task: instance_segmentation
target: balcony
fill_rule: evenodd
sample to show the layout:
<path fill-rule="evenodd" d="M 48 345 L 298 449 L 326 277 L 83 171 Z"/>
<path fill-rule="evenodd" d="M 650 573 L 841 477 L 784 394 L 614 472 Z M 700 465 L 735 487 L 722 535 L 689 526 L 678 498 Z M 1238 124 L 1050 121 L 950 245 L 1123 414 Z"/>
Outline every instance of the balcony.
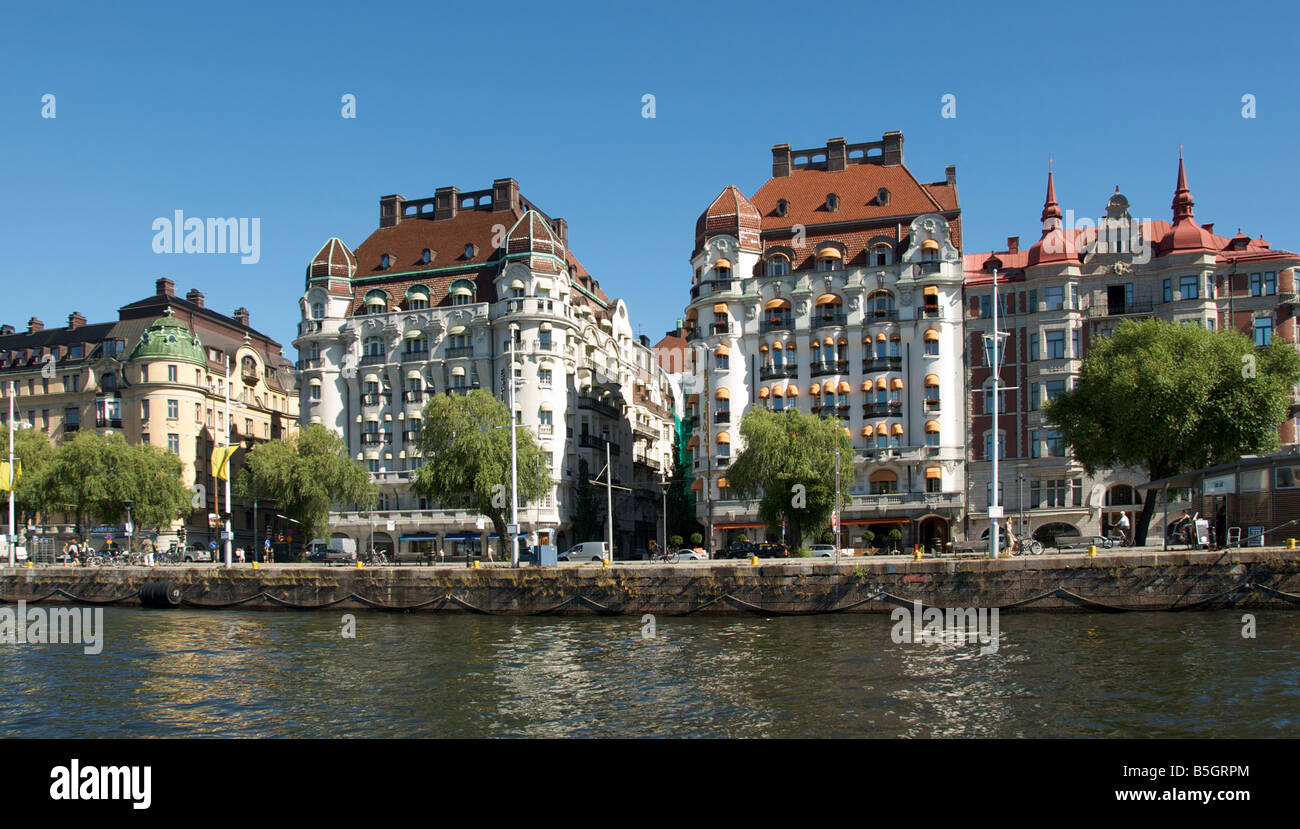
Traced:
<path fill-rule="evenodd" d="M 760 323 L 760 332 L 765 333 L 773 331 L 790 330 L 794 329 L 794 321 L 790 316 L 766 317 Z"/>
<path fill-rule="evenodd" d="M 847 324 L 847 314 L 840 312 L 819 312 L 813 311 L 811 323 L 814 329 L 828 327 L 843 326 Z"/>
<path fill-rule="evenodd" d="M 1087 310 L 1087 316 L 1091 318 L 1128 316 L 1148 316 L 1154 313 L 1154 302 L 1149 300 L 1130 303 L 1116 304 L 1098 304 L 1090 306 Z"/>
<path fill-rule="evenodd" d="M 617 444 L 612 443 L 597 435 L 587 433 L 579 435 L 579 446 L 586 448 L 591 448 L 600 450 L 604 450 L 608 446 L 610 451 L 613 455 L 617 455 L 621 454 L 621 446 Z"/>
<path fill-rule="evenodd" d="M 454 386 L 447 388 L 446 393 L 461 396 L 467 395 L 471 392 L 479 389 L 479 386 Z"/>
<path fill-rule="evenodd" d="M 391 394 L 387 393 L 370 393 L 361 395 L 361 404 L 364 406 L 375 406 L 386 405 L 391 399 Z"/>
<path fill-rule="evenodd" d="M 711 336 L 724 335 L 730 335 L 731 331 L 730 323 L 725 322 L 716 322 L 709 325 L 709 332 Z"/>
<path fill-rule="evenodd" d="M 955 508 L 960 506 L 963 493 L 957 492 L 938 492 L 930 493 L 852 494 L 849 510 L 873 512 L 904 508 L 934 509 L 942 507 Z"/>
<path fill-rule="evenodd" d="M 768 380 L 782 378 L 796 378 L 798 375 L 798 366 L 787 364 L 780 366 L 764 366 L 760 367 L 760 380 Z"/>
<path fill-rule="evenodd" d="M 426 399 L 426 393 L 422 390 L 408 390 L 403 393 L 403 398 L 406 403 L 423 404 Z"/>
<path fill-rule="evenodd" d="M 537 433 L 541 436 L 549 436 L 553 435 L 554 429 L 553 423 L 542 423 L 537 426 Z"/>
<path fill-rule="evenodd" d="M 634 464 L 637 465 L 642 466 L 656 473 L 661 472 L 661 465 L 658 461 L 645 456 L 638 456 L 634 458 Z"/>
<path fill-rule="evenodd" d="M 323 328 L 323 321 L 319 320 L 308 320 L 299 322 L 299 334 L 304 335 L 316 333 L 320 333 Z"/>
<path fill-rule="evenodd" d="M 863 413 L 864 417 L 883 417 L 902 418 L 902 407 L 901 402 L 887 402 L 885 403 L 871 403 L 863 404 Z"/>
<path fill-rule="evenodd" d="M 923 305 L 921 308 L 921 317 L 930 319 L 943 317 L 942 308 L 937 306 Z"/>
<path fill-rule="evenodd" d="M 658 430 L 649 424 L 641 421 L 633 421 L 633 433 L 649 439 L 656 439 L 659 435 Z"/>
<path fill-rule="evenodd" d="M 96 417 L 96 428 L 103 428 L 122 429 L 123 422 L 121 418 L 101 417 Z M 67 431 L 67 427 L 65 424 L 65 431 Z"/>
<path fill-rule="evenodd" d="M 901 356 L 892 356 L 888 357 L 864 358 L 862 368 L 863 372 L 897 371 L 901 370 Z"/>
<path fill-rule="evenodd" d="M 817 377 L 827 375 L 848 374 L 848 360 L 830 360 L 810 363 L 811 377 Z"/>
<path fill-rule="evenodd" d="M 918 273 L 925 275 L 930 274 L 937 274 L 941 272 L 943 263 L 939 261 L 924 261 L 917 264 Z"/>
<path fill-rule="evenodd" d="M 867 323 L 897 321 L 899 317 L 897 309 L 891 308 L 879 308 L 875 309 L 870 309 L 865 315 Z"/>
<path fill-rule="evenodd" d="M 392 440 L 392 432 L 363 432 L 361 435 L 361 441 L 362 445 L 370 445 L 391 444 Z"/>
<path fill-rule="evenodd" d="M 924 409 L 927 413 L 940 411 L 941 405 L 941 401 L 936 398 L 929 398 L 924 401 Z"/>
<path fill-rule="evenodd" d="M 1082 361 L 1074 358 L 1053 358 L 1041 360 L 1031 364 L 1031 373 L 1043 374 L 1048 373 L 1078 373 L 1081 369 Z"/>
<path fill-rule="evenodd" d="M 735 293 L 737 280 L 731 279 L 722 279 L 720 280 L 710 280 L 702 282 L 698 285 L 692 287 L 691 292 L 691 296 L 692 300 L 698 299 L 702 296 L 708 296 L 726 293 Z"/>
<path fill-rule="evenodd" d="M 401 363 L 426 362 L 429 358 L 429 351 L 425 349 L 423 350 L 415 350 L 403 351 L 401 354 Z"/>
<path fill-rule="evenodd" d="M 360 357 L 359 365 L 364 366 L 381 365 L 387 362 L 387 354 L 365 354 Z"/>
<path fill-rule="evenodd" d="M 580 396 L 578 400 L 578 408 L 590 410 L 611 418 L 619 418 L 621 414 L 620 410 L 613 406 L 590 397 Z"/>
<path fill-rule="evenodd" d="M 471 345 L 467 346 L 462 346 L 446 347 L 446 358 L 471 357 L 474 355 L 474 346 Z"/>
<path fill-rule="evenodd" d="M 79 431 L 80 426 L 79 422 L 64 422 L 63 429 L 64 433 L 70 433 Z"/>
<path fill-rule="evenodd" d="M 319 369 L 323 367 L 324 362 L 323 358 L 311 358 L 297 361 L 296 366 L 297 370 L 300 371 L 312 369 Z"/>
<path fill-rule="evenodd" d="M 402 434 L 404 442 L 409 444 L 418 440 L 420 433 L 420 429 L 414 430 L 404 430 Z"/>
<path fill-rule="evenodd" d="M 715 413 L 714 418 L 714 424 L 730 424 L 730 411 L 720 411 Z"/>

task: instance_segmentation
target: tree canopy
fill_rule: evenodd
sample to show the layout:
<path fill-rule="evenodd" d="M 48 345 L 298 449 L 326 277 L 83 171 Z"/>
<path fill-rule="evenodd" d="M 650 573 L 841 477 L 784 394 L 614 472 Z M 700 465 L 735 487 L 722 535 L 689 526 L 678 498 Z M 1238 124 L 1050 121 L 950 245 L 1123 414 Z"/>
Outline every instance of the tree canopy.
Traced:
<path fill-rule="evenodd" d="M 15 509 L 20 516 L 30 517 L 37 513 L 46 511 L 48 495 L 45 478 L 56 450 L 45 431 L 27 428 L 15 430 L 14 453 L 16 464 L 21 470 L 15 483 Z M 0 430 L 0 461 L 8 462 L 9 442 L 8 430 Z"/>
<path fill-rule="evenodd" d="M 755 406 L 746 413 L 740 426 L 746 446 L 728 469 L 726 475 L 733 490 L 744 499 L 760 498 L 759 517 L 769 526 L 778 528 L 784 518 L 793 545 L 798 547 L 805 531 L 816 531 L 825 526 L 835 505 L 834 448 L 838 439 L 841 451 L 849 454 L 840 460 L 852 469 L 850 441 L 842 436 L 843 427 L 838 419 L 821 417 L 793 409 L 775 413 Z M 841 505 L 848 502 L 847 495 L 841 493 Z"/>
<path fill-rule="evenodd" d="M 1300 354 L 1280 339 L 1258 350 L 1246 336 L 1234 330 L 1215 330 L 1160 320 L 1124 321 L 1113 334 L 1094 343 L 1084 362 L 1075 388 L 1064 393 L 1043 407 L 1046 421 L 1059 429 L 1063 440 L 1090 475 L 1112 466 L 1145 469 L 1150 481 L 1211 465 L 1232 461 L 1245 453 L 1268 453 L 1278 447 L 1277 429 L 1288 416 L 1291 389 L 1300 379 Z M 1137 543 L 1143 543 L 1154 505 L 1155 491 L 1148 491 L 1141 519 L 1137 522 Z"/>
<path fill-rule="evenodd" d="M 465 395 L 434 395 L 424 407 L 422 431 L 416 443 L 426 461 L 413 476 L 412 488 L 446 508 L 462 507 L 489 517 L 496 531 L 504 558 L 511 486 L 510 414 L 506 406 L 484 391 L 475 390 Z M 517 457 L 517 481 L 521 510 L 525 500 L 540 498 L 550 490 L 553 475 L 529 429 L 518 427 L 516 431 Z"/>
<path fill-rule="evenodd" d="M 88 518 L 116 524 L 126 518 L 128 500 L 132 519 L 139 527 L 164 528 L 190 510 L 192 493 L 182 482 L 183 465 L 175 455 L 149 445 L 129 445 L 120 434 L 103 435 L 88 431 L 80 433 L 51 452 L 39 478 L 43 502 L 48 508 L 73 511 L 82 525 Z"/>
<path fill-rule="evenodd" d="M 288 440 L 261 443 L 248 452 L 238 479 L 238 491 L 245 497 L 258 497 L 276 501 L 285 515 L 299 522 L 307 539 L 329 537 L 328 517 L 332 505 L 354 505 L 369 507 L 377 491 L 365 470 L 347 455 L 346 445 L 341 437 L 320 424 L 309 424 Z"/>

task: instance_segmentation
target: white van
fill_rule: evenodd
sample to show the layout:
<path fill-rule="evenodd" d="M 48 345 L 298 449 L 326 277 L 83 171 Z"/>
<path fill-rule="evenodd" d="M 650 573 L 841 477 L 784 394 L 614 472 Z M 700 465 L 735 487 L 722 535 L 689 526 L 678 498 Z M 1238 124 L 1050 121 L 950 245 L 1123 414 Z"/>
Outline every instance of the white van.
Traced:
<path fill-rule="evenodd" d="M 307 561 L 328 563 L 335 562 L 351 562 L 357 559 L 357 541 L 353 538 L 333 538 L 327 542 L 323 539 L 318 538 L 313 540 L 307 549 Z"/>
<path fill-rule="evenodd" d="M 567 561 L 592 561 L 597 562 L 610 559 L 608 542 L 593 541 L 580 543 L 568 551 L 560 554 L 558 560 L 562 562 Z"/>

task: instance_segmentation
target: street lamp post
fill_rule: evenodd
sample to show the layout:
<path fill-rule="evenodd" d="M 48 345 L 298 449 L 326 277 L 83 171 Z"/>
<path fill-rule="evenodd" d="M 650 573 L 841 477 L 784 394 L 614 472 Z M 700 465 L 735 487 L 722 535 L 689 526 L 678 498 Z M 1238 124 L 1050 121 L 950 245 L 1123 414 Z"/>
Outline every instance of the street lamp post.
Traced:
<path fill-rule="evenodd" d="M 1003 508 L 999 495 L 999 458 L 1001 447 L 999 431 L 1000 392 L 1014 390 L 1019 387 L 1002 387 L 1000 383 L 1000 371 L 1003 352 L 1002 343 L 1008 335 L 998 330 L 999 325 L 997 280 L 998 272 L 995 267 L 992 272 L 993 277 L 992 310 L 992 332 L 984 337 L 993 379 L 992 394 L 992 439 L 991 444 L 992 476 L 988 512 L 990 523 L 990 546 L 991 556 L 996 559 L 1000 553 L 1000 522 L 1003 516 Z"/>
<path fill-rule="evenodd" d="M 15 406 L 16 384 L 11 380 L 9 384 L 9 415 L 8 419 L 9 431 L 8 490 L 8 566 L 16 567 L 15 532 L 15 466 L 14 450 L 15 436 Z"/>
<path fill-rule="evenodd" d="M 230 394 L 232 377 L 231 370 L 231 358 L 228 353 L 225 358 L 226 377 L 224 385 L 225 395 L 225 419 L 223 441 L 225 448 L 223 455 L 223 462 L 225 471 L 224 490 L 226 511 L 225 532 L 225 567 L 229 568 L 233 566 L 232 514 L 230 475 L 230 436 L 232 431 Z"/>
<path fill-rule="evenodd" d="M 518 535 L 518 492 L 516 418 L 514 400 L 515 374 L 515 338 L 519 330 L 519 326 L 511 324 L 510 329 L 510 342 L 508 377 L 508 403 L 510 422 L 511 452 L 511 522 L 513 528 L 510 533 L 511 557 L 511 566 L 517 568 L 519 564 Z"/>

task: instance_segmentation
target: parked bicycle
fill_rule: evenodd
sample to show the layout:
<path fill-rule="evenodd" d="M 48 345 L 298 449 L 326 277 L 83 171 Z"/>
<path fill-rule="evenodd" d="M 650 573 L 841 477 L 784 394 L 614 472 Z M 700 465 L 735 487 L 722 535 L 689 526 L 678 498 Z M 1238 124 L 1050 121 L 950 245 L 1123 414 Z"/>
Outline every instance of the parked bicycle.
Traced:
<path fill-rule="evenodd" d="M 1012 555 L 1020 555 L 1029 554 L 1037 556 L 1042 555 L 1044 551 L 1044 547 L 1041 542 L 1033 538 L 1017 537 L 1012 545 L 1010 550 Z"/>
<path fill-rule="evenodd" d="M 366 564 L 379 565 L 386 565 L 390 562 L 387 557 L 382 551 L 372 548 L 363 554 L 363 560 Z"/>

